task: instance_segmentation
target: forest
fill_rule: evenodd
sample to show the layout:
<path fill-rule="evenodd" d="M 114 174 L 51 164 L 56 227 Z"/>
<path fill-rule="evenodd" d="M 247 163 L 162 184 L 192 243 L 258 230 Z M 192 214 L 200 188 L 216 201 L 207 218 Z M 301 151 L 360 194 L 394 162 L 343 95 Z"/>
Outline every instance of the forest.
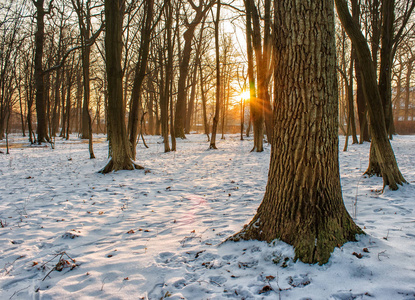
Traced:
<path fill-rule="evenodd" d="M 191 131 L 210 135 L 214 129 L 219 133 L 266 134 L 266 139 L 271 140 L 274 103 L 274 48 L 272 35 L 274 31 L 274 3 L 268 1 L 233 1 L 219 6 L 213 1 L 142 1 L 121 1 L 120 63 L 124 117 L 128 138 L 133 148 L 139 134 L 162 135 L 166 143 L 164 151 L 175 150 L 174 140 L 168 141 L 167 136 L 185 138 Z M 0 54 L 1 80 L 0 115 L 0 138 L 4 139 L 7 133 L 22 132 L 31 143 L 50 142 L 56 137 L 67 138 L 74 131 L 83 139 L 88 139 L 91 133 L 106 133 L 108 125 L 108 83 L 105 62 L 109 54 L 105 50 L 105 21 L 103 1 L 85 0 L 4 1 L 0 6 L 1 50 Z M 384 106 L 386 123 L 390 133 L 406 134 L 414 132 L 414 38 L 413 1 L 353 1 L 349 3 L 351 13 L 369 48 Z M 362 63 L 357 58 L 356 50 L 340 22 L 336 18 L 336 44 L 339 105 L 339 133 L 353 137 L 353 143 L 368 141 L 370 120 L 364 98 L 361 74 Z M 257 140 L 254 151 L 262 151 L 262 138 Z M 257 113 L 254 98 L 263 99 Z"/>
<path fill-rule="evenodd" d="M 1 264 L 0 295 L 12 299 L 42 298 L 171 299 L 295 299 L 299 298 L 328 299 L 414 299 L 414 265 L 401 262 L 414 257 L 414 225 L 413 206 L 415 109 L 414 41 L 415 37 L 414 0 L 324 0 L 320 1 L 268 0 L 182 0 L 9 0 L 0 3 L 0 174 L 2 178 L 0 214 Z"/>

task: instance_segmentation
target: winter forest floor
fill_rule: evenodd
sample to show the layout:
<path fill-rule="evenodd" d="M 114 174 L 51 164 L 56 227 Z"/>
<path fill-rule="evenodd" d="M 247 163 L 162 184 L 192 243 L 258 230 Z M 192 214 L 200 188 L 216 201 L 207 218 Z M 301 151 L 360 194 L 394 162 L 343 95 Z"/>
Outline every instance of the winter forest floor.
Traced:
<path fill-rule="evenodd" d="M 108 145 L 102 135 L 94 146 L 96 159 L 90 160 L 87 145 L 74 136 L 68 141 L 56 140 L 55 149 L 28 145 L 25 138 L 15 135 L 10 136 L 12 144 L 20 144 L 10 150 L 10 155 L 0 154 L 0 299 L 280 299 L 415 299 L 415 136 L 396 136 L 392 142 L 401 171 L 409 183 L 395 192 L 388 190 L 381 194 L 382 178 L 363 178 L 368 162 L 369 144 L 351 145 L 348 152 L 340 152 L 341 175 L 344 201 L 350 214 L 368 235 L 358 237 L 359 241 L 336 248 L 329 262 L 322 266 L 293 262 L 293 248 L 277 240 L 272 245 L 255 241 L 219 244 L 250 220 L 262 199 L 266 184 L 270 150 L 268 145 L 263 153 L 250 153 L 252 140 L 240 141 L 238 135 L 228 135 L 217 143 L 219 150 L 209 150 L 205 136 L 192 134 L 185 140 L 178 140 L 177 152 L 164 153 L 161 137 L 147 136 L 146 140 L 150 148 L 146 149 L 139 142 L 136 161 L 146 170 L 124 171 L 103 175 L 96 172 L 107 162 Z M 0 141 L 0 147 L 4 147 L 6 141 Z M 340 137 L 341 149 L 345 140 Z"/>

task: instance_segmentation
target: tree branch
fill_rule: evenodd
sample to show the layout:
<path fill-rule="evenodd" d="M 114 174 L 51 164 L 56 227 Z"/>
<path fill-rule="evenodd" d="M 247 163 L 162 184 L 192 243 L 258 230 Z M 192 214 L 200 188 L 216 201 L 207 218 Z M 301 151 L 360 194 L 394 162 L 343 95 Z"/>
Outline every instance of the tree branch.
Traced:
<path fill-rule="evenodd" d="M 102 23 L 100 28 L 95 32 L 91 38 L 85 41 L 85 45 L 82 45 L 76 46 L 68 50 L 64 55 L 59 63 L 44 71 L 44 74 L 46 74 L 56 70 L 62 67 L 65 62 L 65 61 L 70 54 L 74 51 L 83 48 L 92 46 L 95 42 L 96 40 L 104 29 L 105 27 L 105 23 Z"/>

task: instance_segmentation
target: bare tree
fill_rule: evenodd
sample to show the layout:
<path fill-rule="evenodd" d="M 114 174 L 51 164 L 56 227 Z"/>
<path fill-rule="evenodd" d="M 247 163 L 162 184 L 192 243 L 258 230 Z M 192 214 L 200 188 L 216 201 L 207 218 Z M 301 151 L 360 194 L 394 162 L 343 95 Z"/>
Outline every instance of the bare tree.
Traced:
<path fill-rule="evenodd" d="M 178 91 L 176 107 L 174 124 L 176 137 L 185 138 L 185 126 L 186 112 L 187 90 L 187 85 L 186 85 L 189 69 L 189 65 L 191 56 L 192 46 L 192 42 L 194 35 L 195 30 L 197 26 L 202 20 L 208 11 L 216 2 L 216 0 L 210 0 L 206 4 L 204 0 L 199 0 L 199 4 L 197 7 L 192 0 L 188 0 L 188 2 L 191 6 L 195 13 L 194 19 L 190 22 L 187 21 L 187 28 L 183 35 L 185 41 L 184 46 L 182 52 L 182 58 L 180 64 L 180 71 L 178 83 Z"/>
<path fill-rule="evenodd" d="M 134 163 L 132 159 L 131 149 L 128 141 L 125 123 L 125 108 L 123 99 L 122 70 L 121 66 L 122 50 L 122 27 L 125 4 L 125 0 L 105 0 L 105 11 L 106 29 L 105 42 L 106 64 L 108 87 L 108 132 L 110 159 L 106 166 L 99 172 L 106 173 L 113 171 L 139 169 L 143 168 Z"/>
<path fill-rule="evenodd" d="M 373 139 L 372 144 L 378 160 L 383 180 L 384 187 L 387 186 L 394 190 L 398 189 L 398 184 L 406 183 L 398 167 L 393 150 L 387 135 L 384 113 L 376 78 L 376 72 L 368 45 L 358 26 L 350 14 L 348 9 L 347 4 L 344 0 L 335 0 L 338 14 L 341 21 L 346 31 L 356 48 L 356 53 L 360 63 L 363 81 L 363 88 L 370 115 L 372 135 Z M 372 167 L 369 164 L 369 170 Z M 372 173 L 370 170 L 366 171 Z"/>
<path fill-rule="evenodd" d="M 215 31 L 215 44 L 216 66 L 216 95 L 215 112 L 213 120 L 211 137 L 209 149 L 217 149 L 216 142 L 216 136 L 217 128 L 219 120 L 220 106 L 220 99 L 221 83 L 220 60 L 219 34 L 220 10 L 221 4 L 221 0 L 217 0 L 216 14 L 216 18 L 214 19 Z"/>

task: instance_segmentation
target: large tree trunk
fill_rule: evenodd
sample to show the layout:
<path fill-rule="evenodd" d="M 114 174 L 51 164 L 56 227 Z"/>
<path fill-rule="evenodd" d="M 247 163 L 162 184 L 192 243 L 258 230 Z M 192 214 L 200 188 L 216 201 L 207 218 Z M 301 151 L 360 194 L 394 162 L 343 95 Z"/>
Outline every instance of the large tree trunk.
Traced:
<path fill-rule="evenodd" d="M 369 109 L 369 113 L 371 121 L 371 130 L 373 139 L 372 143 L 373 153 L 375 153 L 383 179 L 383 183 L 384 187 L 388 185 L 393 190 L 398 189 L 398 184 L 402 184 L 406 182 L 399 170 L 394 153 L 387 135 L 383 108 L 382 102 L 377 84 L 375 67 L 374 67 L 369 48 L 365 39 L 357 25 L 352 18 L 347 7 L 347 3 L 343 0 L 335 0 L 338 14 L 343 26 L 356 48 L 356 52 L 361 66 L 361 72 L 363 83 L 363 89 L 366 101 Z M 370 175 L 371 169 L 370 164 L 367 171 Z"/>
<path fill-rule="evenodd" d="M 108 85 L 108 132 L 110 152 L 111 159 L 108 163 L 100 172 L 103 173 L 120 170 L 132 170 L 136 168 L 143 168 L 138 166 L 132 161 L 131 150 L 127 137 L 125 122 L 125 109 L 123 100 L 122 71 L 121 65 L 122 51 L 122 25 L 124 9 L 124 0 L 105 0 L 106 34 L 105 39 L 106 61 L 106 65 Z"/>
<path fill-rule="evenodd" d="M 44 4 L 44 0 L 38 0 L 34 2 L 37 10 L 36 15 L 37 30 L 35 34 L 35 74 L 34 72 L 36 91 L 36 96 L 35 100 L 36 104 L 37 120 L 37 141 L 40 145 L 43 142 L 49 141 L 49 138 L 47 132 L 46 103 L 45 98 L 44 73 L 42 60 L 43 62 L 44 35 L 44 21 L 45 11 L 43 6 Z"/>
<path fill-rule="evenodd" d="M 326 0 L 318 1 L 318 5 L 311 1 L 282 0 L 276 2 L 275 27 L 276 31 L 275 46 L 275 83 L 276 101 L 274 113 L 275 122 L 268 182 L 264 198 L 253 220 L 239 233 L 231 239 L 257 239 L 269 242 L 277 238 L 294 246 L 296 257 L 306 263 L 327 263 L 334 248 L 355 239 L 355 234 L 362 232 L 355 224 L 347 212 L 343 203 L 340 182 L 338 158 L 338 109 L 335 49 L 334 18 L 332 1 Z"/>
<path fill-rule="evenodd" d="M 393 119 L 392 111 L 391 92 L 391 86 L 393 61 L 393 46 L 394 28 L 393 24 L 395 19 L 394 12 L 395 0 L 383 0 L 382 7 L 382 17 L 382 30 L 380 62 L 379 85 L 379 90 L 382 101 L 385 119 L 386 131 L 391 135 L 391 131 Z"/>

